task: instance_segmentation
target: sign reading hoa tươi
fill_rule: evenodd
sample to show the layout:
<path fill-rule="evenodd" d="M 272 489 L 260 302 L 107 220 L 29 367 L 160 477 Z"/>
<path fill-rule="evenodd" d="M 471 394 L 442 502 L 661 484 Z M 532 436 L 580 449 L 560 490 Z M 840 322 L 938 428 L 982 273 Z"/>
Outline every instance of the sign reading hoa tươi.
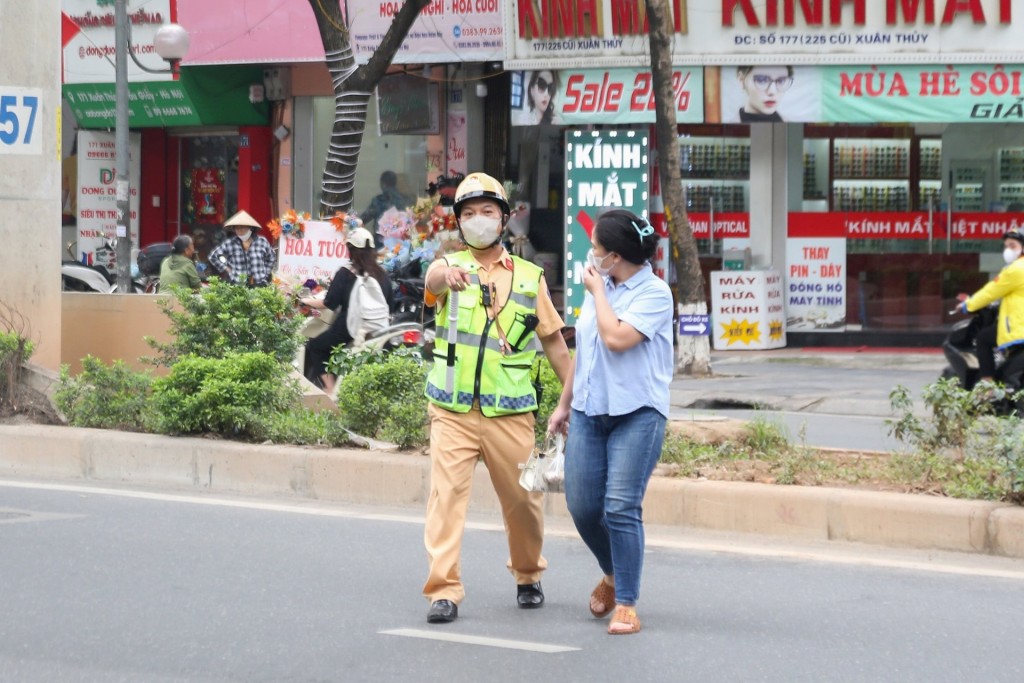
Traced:
<path fill-rule="evenodd" d="M 592 231 L 601 212 L 608 209 L 626 209 L 641 217 L 647 218 L 648 208 L 649 139 L 646 132 L 631 130 L 605 131 L 587 131 L 573 130 L 566 133 L 565 269 L 565 318 L 568 325 L 575 324 L 586 291 L 581 283 Z"/>
<path fill-rule="evenodd" d="M 309 279 L 320 280 L 333 278 L 338 269 L 349 264 L 349 255 L 345 236 L 329 221 L 306 220 L 303 225 L 303 237 L 299 238 L 281 235 L 279 246 L 278 274 L 286 279 L 299 282 Z"/>

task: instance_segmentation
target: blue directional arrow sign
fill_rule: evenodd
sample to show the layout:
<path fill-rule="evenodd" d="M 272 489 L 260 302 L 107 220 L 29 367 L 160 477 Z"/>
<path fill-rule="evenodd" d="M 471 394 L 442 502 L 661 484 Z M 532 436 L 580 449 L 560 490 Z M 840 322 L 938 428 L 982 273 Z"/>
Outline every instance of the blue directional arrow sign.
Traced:
<path fill-rule="evenodd" d="M 678 317 L 679 335 L 685 335 L 696 336 L 708 334 L 710 329 L 709 320 L 709 315 L 705 314 L 690 314 L 688 315 L 681 315 Z"/>

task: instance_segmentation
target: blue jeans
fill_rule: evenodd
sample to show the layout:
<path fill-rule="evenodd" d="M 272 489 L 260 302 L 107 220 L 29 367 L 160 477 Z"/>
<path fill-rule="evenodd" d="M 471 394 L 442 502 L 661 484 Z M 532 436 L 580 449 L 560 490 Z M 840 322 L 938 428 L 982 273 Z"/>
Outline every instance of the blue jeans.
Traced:
<path fill-rule="evenodd" d="M 647 407 L 622 416 L 589 416 L 577 410 L 572 410 L 565 460 L 565 489 L 568 508 L 580 535 L 597 560 L 604 574 L 614 576 L 617 604 L 635 605 L 638 600 L 645 542 L 642 518 L 642 503 L 648 482 L 661 453 L 667 419 L 655 409 Z"/>

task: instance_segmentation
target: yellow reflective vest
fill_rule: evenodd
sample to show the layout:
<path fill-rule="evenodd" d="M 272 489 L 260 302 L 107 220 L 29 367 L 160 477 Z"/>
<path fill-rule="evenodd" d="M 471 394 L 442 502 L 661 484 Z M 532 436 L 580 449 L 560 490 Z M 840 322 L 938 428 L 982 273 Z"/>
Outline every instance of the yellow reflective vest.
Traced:
<path fill-rule="evenodd" d="M 484 416 L 491 417 L 529 412 L 537 410 L 537 395 L 529 377 L 536 352 L 533 344 L 537 299 L 543 272 L 540 267 L 513 255 L 513 276 L 508 302 L 502 302 L 495 321 L 489 318 L 478 273 L 479 265 L 468 251 L 447 256 L 448 264 L 466 269 L 472 282 L 461 292 L 450 291 L 436 317 L 436 331 L 433 366 L 428 374 L 425 393 L 429 401 L 445 409 L 462 413 L 468 412 L 477 401 Z M 511 347 L 502 348 L 499 325 Z M 533 326 L 527 316 L 534 316 Z"/>

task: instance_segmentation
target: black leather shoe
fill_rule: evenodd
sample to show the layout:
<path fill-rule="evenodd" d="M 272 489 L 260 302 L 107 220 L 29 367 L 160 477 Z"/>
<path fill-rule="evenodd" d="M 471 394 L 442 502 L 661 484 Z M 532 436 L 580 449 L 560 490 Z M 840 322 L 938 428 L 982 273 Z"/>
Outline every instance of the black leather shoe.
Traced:
<path fill-rule="evenodd" d="M 442 599 L 432 602 L 427 617 L 427 623 L 448 623 L 454 621 L 458 616 L 458 608 L 456 604 L 449 600 Z"/>
<path fill-rule="evenodd" d="M 540 582 L 531 584 L 517 585 L 517 603 L 520 608 L 529 609 L 538 608 L 542 606 L 544 602 L 544 594 L 542 590 Z"/>

